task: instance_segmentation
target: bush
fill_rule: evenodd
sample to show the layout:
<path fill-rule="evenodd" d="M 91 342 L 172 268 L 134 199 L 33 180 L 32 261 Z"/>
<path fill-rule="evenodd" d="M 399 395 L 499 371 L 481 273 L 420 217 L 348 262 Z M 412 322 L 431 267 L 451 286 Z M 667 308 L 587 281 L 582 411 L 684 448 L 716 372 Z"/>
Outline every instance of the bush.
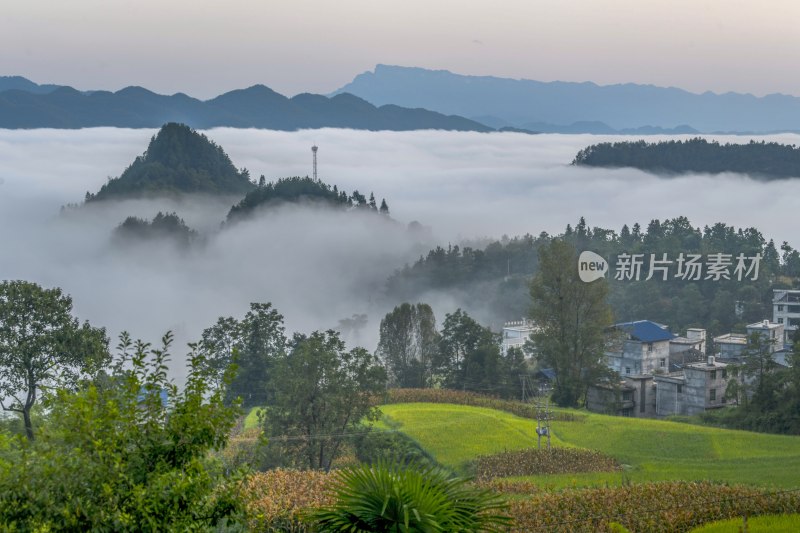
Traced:
<path fill-rule="evenodd" d="M 534 405 L 517 401 L 501 399 L 472 392 L 447 389 L 389 389 L 385 398 L 380 398 L 386 404 L 403 403 L 443 403 L 474 406 L 494 409 L 506 412 L 525 418 L 536 418 L 536 409 Z M 585 420 L 585 415 L 553 409 L 553 420 L 560 421 L 581 421 Z"/>
<path fill-rule="evenodd" d="M 549 474 L 558 474 L 592 472 L 602 472 L 619 470 L 620 466 L 615 459 L 597 451 L 574 448 L 566 448 L 538 449 L 532 448 L 478 457 L 475 462 L 475 469 L 476 477 L 480 480 L 488 480 L 493 478 Z"/>
<path fill-rule="evenodd" d="M 336 474 L 334 489 L 336 500 L 334 504 L 309 513 L 308 519 L 327 532 L 416 531 L 443 532 L 460 531 L 504 531 L 510 520 L 502 512 L 506 506 L 504 501 L 497 495 L 470 485 L 463 479 L 450 477 L 448 473 L 435 468 L 406 466 L 381 462 L 375 465 L 364 465 L 340 471 Z"/>
<path fill-rule="evenodd" d="M 167 352 L 171 337 L 167 334 L 162 350 L 151 350 L 147 344 L 137 343 L 133 355 L 127 353 L 132 343 L 123 339 L 123 352 L 117 364 L 117 371 L 105 386 L 89 385 L 79 393 L 59 389 L 50 405 L 50 412 L 34 442 L 18 437 L 0 442 L 0 529 L 16 531 L 182 531 L 229 527 L 240 518 L 243 507 L 239 498 L 239 476 L 224 477 L 218 463 L 209 458 L 209 451 L 223 449 L 236 418 L 236 409 L 224 405 L 224 389 L 211 389 L 203 357 L 196 352 L 189 353 L 190 367 L 185 387 L 180 391 L 166 379 Z"/>

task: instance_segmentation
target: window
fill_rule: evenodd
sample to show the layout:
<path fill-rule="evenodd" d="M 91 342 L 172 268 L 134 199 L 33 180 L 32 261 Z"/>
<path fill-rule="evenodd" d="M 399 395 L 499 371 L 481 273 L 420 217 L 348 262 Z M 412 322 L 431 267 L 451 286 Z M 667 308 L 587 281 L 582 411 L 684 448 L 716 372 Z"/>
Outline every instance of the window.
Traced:
<path fill-rule="evenodd" d="M 726 369 L 722 369 L 722 379 L 726 379 L 727 377 L 727 371 Z"/>
<path fill-rule="evenodd" d="M 711 402 L 716 401 L 716 389 L 710 389 L 709 394 L 709 398 Z"/>
<path fill-rule="evenodd" d="M 710 372 L 710 380 L 715 380 L 716 378 L 716 370 L 714 370 Z"/>
<path fill-rule="evenodd" d="M 633 391 L 623 391 L 622 396 L 622 400 L 625 401 L 633 401 Z"/>
<path fill-rule="evenodd" d="M 782 305 L 778 305 L 777 307 L 777 311 L 779 312 L 783 312 L 784 310 L 784 306 Z"/>
<path fill-rule="evenodd" d="M 653 343 L 648 343 L 647 345 L 647 349 L 648 353 L 649 353 L 653 351 Z"/>
<path fill-rule="evenodd" d="M 783 324 L 784 322 L 784 318 L 782 317 L 778 318 L 777 320 L 779 324 Z"/>
<path fill-rule="evenodd" d="M 682 385 L 678 384 L 677 387 L 677 393 L 682 393 Z"/>
<path fill-rule="evenodd" d="M 631 371 L 630 367 L 626 367 L 625 369 L 625 373 L 630 375 Z"/>
<path fill-rule="evenodd" d="M 659 362 L 659 366 L 662 368 L 664 368 L 666 365 L 666 360 L 665 358 L 661 358 Z"/>

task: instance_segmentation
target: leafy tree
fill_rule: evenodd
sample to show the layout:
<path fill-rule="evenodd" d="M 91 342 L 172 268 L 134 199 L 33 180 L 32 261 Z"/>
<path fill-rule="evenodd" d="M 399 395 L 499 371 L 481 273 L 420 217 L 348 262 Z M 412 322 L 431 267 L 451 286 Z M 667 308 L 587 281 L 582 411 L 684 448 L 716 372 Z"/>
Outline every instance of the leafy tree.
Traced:
<path fill-rule="evenodd" d="M 381 214 L 387 215 L 388 217 L 389 213 L 389 209 L 388 204 L 387 204 L 385 199 L 382 199 L 379 210 Z"/>
<path fill-rule="evenodd" d="M 170 239 L 182 248 L 187 248 L 198 239 L 198 233 L 186 225 L 183 219 L 175 213 L 165 213 L 159 212 L 151 221 L 135 217 L 129 217 L 114 230 L 114 238 L 120 241 L 126 242 L 132 239 L 146 240 L 155 239 Z"/>
<path fill-rule="evenodd" d="M 343 470 L 338 473 L 335 489 L 336 504 L 311 513 L 309 519 L 325 531 L 362 533 L 378 531 L 417 532 L 486 531 L 506 531 L 511 519 L 504 514 L 507 505 L 500 497 L 490 491 L 472 487 L 465 479 L 452 477 L 440 469 L 379 462 L 374 465 L 361 465 Z"/>
<path fill-rule="evenodd" d="M 433 311 L 429 305 L 422 303 L 413 304 L 403 303 L 385 316 L 380 325 L 380 337 L 376 354 L 386 366 L 390 386 L 416 388 L 433 387 L 433 378 L 434 364 L 437 359 L 439 336 Z"/>
<path fill-rule="evenodd" d="M 212 530 L 231 524 L 241 518 L 242 506 L 238 496 L 238 477 L 224 478 L 209 457 L 208 452 L 224 447 L 237 416 L 238 408 L 223 405 L 224 389 L 212 387 L 204 357 L 194 346 L 188 356 L 189 370 L 186 385 L 180 390 L 167 379 L 166 372 L 172 334 L 167 333 L 159 350 L 139 341 L 134 343 L 123 333 L 112 377 L 113 386 L 99 387 L 92 383 L 77 392 L 59 388 L 49 404 L 48 420 L 35 443 L 17 438 L 0 451 L 0 523 L 18 531 L 102 531 L 143 532 Z"/>
<path fill-rule="evenodd" d="M 531 282 L 530 291 L 533 302 L 531 316 L 538 329 L 532 336 L 540 362 L 556 370 L 553 398 L 560 406 L 577 406 L 584 399 L 587 387 L 606 372 L 604 361 L 604 329 L 612 323 L 612 314 L 607 302 L 608 286 L 604 278 L 587 284 L 579 279 L 577 267 L 577 255 L 572 245 L 560 240 L 555 241 L 539 250 L 540 269 Z"/>
<path fill-rule="evenodd" d="M 207 357 L 207 363 L 219 376 L 232 362 L 237 365 L 239 371 L 228 386 L 228 402 L 241 397 L 244 407 L 263 406 L 268 402 L 268 384 L 271 371 L 276 361 L 283 355 L 286 345 L 285 329 L 283 325 L 283 316 L 274 309 L 270 303 L 250 303 L 250 310 L 241 321 L 228 317 L 220 317 L 216 324 L 203 331 L 200 345 Z"/>
<path fill-rule="evenodd" d="M 93 375 L 109 362 L 108 341 L 104 329 L 91 327 L 87 321 L 82 324 L 72 316 L 72 300 L 58 288 L 45 289 L 34 283 L 23 281 L 5 281 L 0 284 L 0 405 L 4 411 L 16 412 L 23 417 L 27 439 L 34 440 L 34 430 L 31 418 L 31 411 L 39 398 L 41 390 L 56 387 L 74 388 L 84 379 Z"/>
<path fill-rule="evenodd" d="M 270 384 L 273 398 L 266 411 L 265 430 L 272 446 L 279 446 L 292 463 L 312 469 L 329 469 L 349 435 L 359 433 L 380 415 L 374 404 L 374 397 L 385 391 L 386 373 L 374 356 L 361 347 L 348 351 L 336 332 L 330 330 L 325 332 L 315 332 L 308 336 L 296 334 L 291 343 L 291 350 L 277 362 Z"/>
<path fill-rule="evenodd" d="M 439 368 L 443 370 L 445 378 L 444 385 L 448 388 L 473 391 L 510 397 L 515 395 L 518 387 L 520 373 L 525 372 L 524 355 L 518 351 L 511 351 L 505 357 L 500 353 L 499 338 L 488 328 L 484 327 L 462 310 L 458 310 L 451 314 L 447 314 L 443 323 L 439 352 Z"/>

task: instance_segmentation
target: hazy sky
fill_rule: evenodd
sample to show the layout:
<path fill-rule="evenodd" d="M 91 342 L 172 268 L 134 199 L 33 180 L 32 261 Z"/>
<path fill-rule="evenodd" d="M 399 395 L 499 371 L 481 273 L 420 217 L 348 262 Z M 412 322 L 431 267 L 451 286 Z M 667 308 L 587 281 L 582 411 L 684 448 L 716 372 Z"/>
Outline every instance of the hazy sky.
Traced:
<path fill-rule="evenodd" d="M 261 82 L 285 94 L 332 91 L 378 63 L 445 69 L 460 73 L 549 80 L 650 83 L 695 91 L 800 94 L 800 40 L 795 29 L 800 16 L 800 3 L 795 0 L 746 1 L 738 0 L 453 0 L 229 0 L 225 2 L 202 0 L 5 0 L 0 11 L 0 75 L 20 74 L 37 81 L 69 84 L 81 89 L 118 89 L 135 83 L 163 93 L 183 92 L 202 98 Z"/>

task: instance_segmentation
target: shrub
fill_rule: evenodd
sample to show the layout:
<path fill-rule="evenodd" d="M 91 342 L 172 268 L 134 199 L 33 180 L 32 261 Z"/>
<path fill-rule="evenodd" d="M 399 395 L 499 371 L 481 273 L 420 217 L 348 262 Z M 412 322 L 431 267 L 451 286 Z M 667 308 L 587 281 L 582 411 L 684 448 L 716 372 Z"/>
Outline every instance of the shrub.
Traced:
<path fill-rule="evenodd" d="M 373 464 L 383 461 L 398 462 L 405 465 L 413 464 L 431 466 L 439 466 L 432 456 L 410 437 L 403 433 L 395 431 L 385 431 L 373 430 L 358 436 L 355 442 L 355 451 L 356 457 L 361 463 Z"/>
<path fill-rule="evenodd" d="M 375 465 L 363 465 L 337 472 L 334 490 L 337 501 L 332 505 L 310 513 L 307 517 L 325 531 L 337 532 L 408 531 L 444 532 L 459 531 L 504 531 L 510 520 L 502 513 L 506 503 L 494 493 L 469 485 L 464 479 L 450 477 L 448 473 L 435 468 L 406 466 L 381 462 Z"/>
<path fill-rule="evenodd" d="M 619 470 L 620 466 L 614 458 L 597 451 L 574 448 L 565 448 L 539 449 L 532 448 L 523 450 L 507 451 L 502 453 L 478 457 L 475 462 L 475 469 L 476 477 L 481 480 L 486 480 L 498 477 L 508 477 L 547 474 L 557 474 L 591 472 L 602 472 Z"/>
<path fill-rule="evenodd" d="M 59 388 L 49 403 L 50 413 L 35 441 L 30 442 L 18 437 L 0 444 L 0 525 L 12 531 L 185 531 L 227 527 L 240 518 L 239 476 L 225 477 L 216 462 L 209 458 L 209 451 L 222 449 L 235 422 L 237 409 L 224 404 L 224 388 L 212 388 L 203 356 L 194 350 L 188 356 L 190 363 L 186 385 L 180 391 L 167 380 L 166 365 L 171 335 L 166 334 L 162 350 L 150 349 L 148 344 L 137 342 L 132 354 L 130 340 L 124 335 L 115 373 L 104 386 L 91 384 L 78 393 Z"/>

